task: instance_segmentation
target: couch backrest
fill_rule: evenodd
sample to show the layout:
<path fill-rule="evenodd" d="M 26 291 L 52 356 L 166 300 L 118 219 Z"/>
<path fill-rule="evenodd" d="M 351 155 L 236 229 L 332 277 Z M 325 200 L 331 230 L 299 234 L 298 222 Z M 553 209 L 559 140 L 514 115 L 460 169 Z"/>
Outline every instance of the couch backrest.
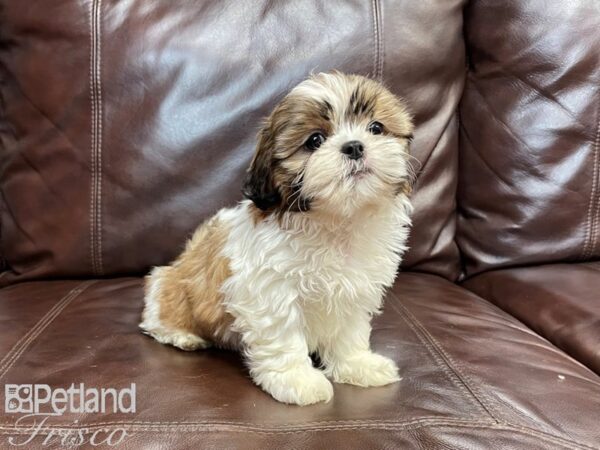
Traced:
<path fill-rule="evenodd" d="M 458 135 L 457 106 L 463 87 L 465 67 L 462 27 L 463 0 L 440 1 L 320 1 L 302 0 L 290 2 L 221 0 L 176 2 L 155 0 L 103 1 L 47 0 L 35 7 L 26 2 L 5 0 L 0 3 L 2 116 L 0 120 L 2 212 L 2 253 L 11 269 L 3 278 L 5 282 L 43 277 L 102 276 L 141 273 L 153 265 L 165 264 L 177 254 L 193 228 L 219 208 L 241 200 L 241 179 L 253 152 L 259 121 L 290 88 L 313 71 L 338 70 L 375 76 L 407 100 L 418 126 L 412 151 L 422 165 L 414 196 L 414 228 L 404 266 L 453 278 L 459 274 L 458 250 L 454 242 Z"/>
<path fill-rule="evenodd" d="M 510 1 L 478 0 L 470 3 L 465 14 L 465 26 L 470 68 L 460 109 L 461 123 L 460 178 L 458 194 L 459 227 L 457 238 L 469 275 L 493 268 L 563 261 L 590 260 L 600 256 L 600 1 L 588 0 L 548 2 L 544 0 Z"/>

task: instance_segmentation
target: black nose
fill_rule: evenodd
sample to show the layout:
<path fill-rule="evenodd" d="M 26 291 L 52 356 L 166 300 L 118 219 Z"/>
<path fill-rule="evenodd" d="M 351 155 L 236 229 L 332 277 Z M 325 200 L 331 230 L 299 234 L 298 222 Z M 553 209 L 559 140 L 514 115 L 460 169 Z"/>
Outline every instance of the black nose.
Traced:
<path fill-rule="evenodd" d="M 349 157 L 349 158 L 354 160 L 359 159 L 363 156 L 364 149 L 362 144 L 360 141 L 354 140 L 355 141 L 350 141 L 344 144 L 341 149 L 341 152 Z"/>

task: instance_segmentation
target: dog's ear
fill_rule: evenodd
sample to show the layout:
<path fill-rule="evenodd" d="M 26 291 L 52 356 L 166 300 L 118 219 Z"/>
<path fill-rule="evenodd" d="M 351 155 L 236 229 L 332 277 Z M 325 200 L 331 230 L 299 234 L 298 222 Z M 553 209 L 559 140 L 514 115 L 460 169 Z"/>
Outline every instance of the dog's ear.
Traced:
<path fill-rule="evenodd" d="M 259 133 L 257 147 L 254 156 L 247 173 L 243 186 L 242 192 L 245 197 L 249 199 L 261 210 L 268 210 L 277 206 L 281 203 L 281 197 L 274 183 L 273 170 L 273 156 L 275 143 L 274 138 L 269 121 L 262 129 Z"/>

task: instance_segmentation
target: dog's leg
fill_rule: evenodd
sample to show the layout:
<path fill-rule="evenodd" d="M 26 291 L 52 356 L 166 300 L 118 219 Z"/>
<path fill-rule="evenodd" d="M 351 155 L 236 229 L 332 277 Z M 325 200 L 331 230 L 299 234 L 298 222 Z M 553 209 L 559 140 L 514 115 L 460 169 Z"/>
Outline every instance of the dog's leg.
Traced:
<path fill-rule="evenodd" d="M 333 397 L 333 388 L 330 382 L 321 371 L 313 367 L 304 336 L 299 331 L 294 329 L 288 324 L 266 339 L 258 338 L 255 342 L 245 339 L 248 346 L 246 353 L 249 363 L 251 376 L 256 383 L 277 400 L 286 403 L 301 405 L 307 405 L 323 401 L 327 402 Z"/>
<path fill-rule="evenodd" d="M 370 350 L 369 340 L 371 331 L 370 318 L 366 313 L 358 313 L 346 319 L 344 325 L 320 347 L 319 354 L 325 366 L 325 373 L 337 383 L 346 383 L 365 387 L 386 385 L 400 380 L 397 366 L 391 359 L 375 353 Z"/>
<path fill-rule="evenodd" d="M 306 405 L 329 400 L 333 397 L 333 386 L 321 371 L 313 367 L 303 329 L 303 316 L 297 301 L 297 295 L 286 286 L 273 282 L 270 286 L 250 298 L 246 296 L 245 305 L 234 306 L 236 319 L 235 325 L 241 334 L 251 375 L 255 383 L 279 401 L 292 404 Z"/>

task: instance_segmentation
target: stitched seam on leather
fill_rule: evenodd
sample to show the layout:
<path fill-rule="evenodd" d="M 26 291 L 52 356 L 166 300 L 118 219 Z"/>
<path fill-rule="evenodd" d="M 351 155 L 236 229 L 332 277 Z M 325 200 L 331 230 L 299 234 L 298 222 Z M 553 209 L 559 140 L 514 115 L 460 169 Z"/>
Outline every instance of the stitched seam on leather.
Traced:
<path fill-rule="evenodd" d="M 0 364 L 0 378 L 1 380 L 13 366 L 20 357 L 31 344 L 60 314 L 70 303 L 91 285 L 95 283 L 95 280 L 81 283 L 70 291 L 55 304 L 10 350 Z"/>
<path fill-rule="evenodd" d="M 260 425 L 254 422 L 226 421 L 228 420 L 210 421 L 138 421 L 134 420 L 130 421 L 117 421 L 95 422 L 89 424 L 81 423 L 76 424 L 71 423 L 63 424 L 56 424 L 56 426 L 66 429 L 85 427 L 122 426 L 120 425 L 157 427 L 166 426 L 232 426 L 247 429 L 253 429 L 270 431 L 285 430 L 306 430 L 314 428 L 341 428 L 384 425 L 385 426 L 408 426 L 418 424 L 436 423 L 441 422 L 450 424 L 459 423 L 473 423 L 493 425 L 494 421 L 479 419 L 456 419 L 449 417 L 432 416 L 428 417 L 415 418 L 399 421 L 394 420 L 362 419 L 335 420 L 304 422 L 296 424 L 284 424 L 276 426 Z M 10 426 L 14 427 L 16 424 L 9 422 L 0 423 L 0 427 Z M 29 429 L 28 425 L 21 425 L 22 429 Z"/>
<path fill-rule="evenodd" d="M 95 35 L 94 30 L 94 13 L 95 1 L 91 0 L 90 5 L 89 19 L 90 25 L 90 81 L 91 126 L 90 139 L 90 193 L 90 215 L 89 219 L 90 229 L 90 255 L 93 275 L 98 273 L 95 249 L 95 194 L 96 154 L 96 96 L 94 72 Z"/>
<path fill-rule="evenodd" d="M 90 204 L 90 239 L 92 267 L 94 275 L 99 275 L 103 274 L 102 251 L 102 234 L 101 221 L 102 215 L 101 204 L 102 168 L 102 100 L 101 65 L 101 0 L 92 0 L 90 7 L 90 80 L 92 119 L 91 128 L 91 181 Z"/>
<path fill-rule="evenodd" d="M 598 226 L 600 210 L 600 193 L 598 187 L 600 183 L 600 171 L 598 167 L 600 157 L 599 153 L 600 135 L 600 104 L 598 108 L 596 132 L 594 143 L 594 154 L 593 177 L 593 186 L 590 200 L 588 220 L 592 219 L 590 226 L 590 235 L 589 240 L 590 244 L 584 257 L 586 259 L 591 258 L 595 250 L 598 231 Z M 594 216 L 591 217 L 592 210 L 594 209 L 594 203 L 596 210 Z"/>
<path fill-rule="evenodd" d="M 443 372 L 449 380 L 458 390 L 462 392 L 464 396 L 470 400 L 472 404 L 476 406 L 478 410 L 482 409 L 480 404 L 474 399 L 472 394 L 464 385 L 461 381 L 448 366 L 432 345 L 420 334 L 418 330 L 407 318 L 403 317 L 402 313 L 398 311 L 402 318 L 415 334 L 430 354 L 434 361 Z M 482 412 L 487 413 L 484 407 Z"/>
<path fill-rule="evenodd" d="M 492 407 L 484 401 L 480 392 L 476 393 L 473 383 L 466 375 L 459 370 L 457 364 L 445 351 L 437 341 L 411 312 L 405 307 L 394 293 L 389 293 L 396 300 L 392 305 L 409 326 L 414 326 L 420 333 L 415 331 L 423 343 L 433 354 L 438 356 L 442 363 L 441 367 L 447 369 L 451 375 L 450 377 L 460 389 L 467 394 L 468 398 L 470 398 L 488 415 L 497 422 L 500 422 Z M 401 307 L 402 311 L 397 310 Z"/>
<path fill-rule="evenodd" d="M 65 425 L 53 424 L 52 429 L 75 430 L 83 428 L 90 429 L 112 427 L 125 427 L 135 430 L 163 430 L 167 429 L 176 430 L 188 429 L 189 430 L 210 428 L 215 429 L 227 429 L 233 431 L 273 433 L 303 433 L 309 431 L 321 431 L 326 430 L 330 431 L 341 430 L 376 429 L 380 428 L 397 429 L 436 425 L 440 424 L 450 426 L 470 425 L 495 426 L 493 422 L 477 420 L 471 421 L 467 420 L 436 417 L 405 421 L 384 423 L 375 421 L 368 423 L 361 421 L 355 421 L 358 423 L 328 425 L 327 422 L 313 426 L 305 424 L 277 426 L 273 427 L 256 425 L 252 423 L 239 423 L 227 421 L 186 423 L 176 422 L 157 422 L 140 424 L 136 422 L 114 422 L 109 425 L 96 423 L 90 424 Z M 0 429 L 30 431 L 32 427 L 25 425 L 21 426 L 5 427 L 0 424 Z"/>
<path fill-rule="evenodd" d="M 592 448 L 549 433 L 545 431 L 512 424 L 499 418 L 498 412 L 491 406 L 492 400 L 479 390 L 475 388 L 475 385 L 471 378 L 461 371 L 458 363 L 451 358 L 437 341 L 412 313 L 405 307 L 400 302 L 395 294 L 390 293 L 392 297 L 396 299 L 396 303 L 393 305 L 398 305 L 405 313 L 410 320 L 414 321 L 414 325 L 420 329 L 435 347 L 436 351 L 439 352 L 448 368 L 456 375 L 461 382 L 468 390 L 472 397 L 484 408 L 491 418 L 495 420 L 498 425 L 504 424 L 523 433 L 538 437 L 544 436 L 563 445 L 568 446 L 566 443 L 574 444 L 581 448 Z M 403 314 L 400 314 L 407 324 L 412 327 L 409 321 L 404 318 Z M 422 342 L 427 346 L 426 342 Z"/>
<path fill-rule="evenodd" d="M 569 441 L 562 437 L 556 436 L 547 431 L 535 429 L 521 425 L 516 425 L 506 420 L 500 418 L 499 412 L 492 406 L 493 400 L 477 387 L 472 379 L 468 376 L 463 368 L 447 354 L 441 345 L 437 341 L 420 322 L 399 300 L 395 294 L 390 293 L 396 300 L 396 304 L 405 311 L 408 317 L 414 320 L 416 326 L 423 331 L 437 348 L 437 349 L 445 358 L 448 365 L 451 369 L 461 380 L 474 397 L 486 410 L 491 417 L 498 423 L 510 424 L 511 427 L 516 427 L 520 429 L 552 436 L 558 439 Z M 508 405 L 512 408 L 512 405 Z"/>
<path fill-rule="evenodd" d="M 380 30 L 379 9 L 378 0 L 372 0 L 371 4 L 373 21 L 373 37 L 374 45 L 373 68 L 373 78 L 379 78 L 380 51 Z"/>
<path fill-rule="evenodd" d="M 53 314 L 56 309 L 60 308 L 63 301 L 71 294 L 73 290 L 71 290 L 64 296 L 46 312 L 38 322 L 19 339 L 0 361 L 0 374 L 7 363 L 9 358 L 12 358 L 13 353 L 17 351 L 28 337 L 32 333 L 40 326 Z M 79 287 L 80 285 L 76 286 Z"/>
<path fill-rule="evenodd" d="M 101 22 L 102 0 L 98 0 L 97 13 L 97 25 L 96 29 L 97 33 L 97 44 L 98 48 L 97 55 L 97 69 L 96 73 L 98 90 L 98 104 L 99 108 L 98 117 L 98 152 L 97 157 L 98 161 L 97 214 L 97 243 L 98 267 L 100 275 L 104 274 L 102 254 L 102 237 L 103 233 L 102 224 L 102 180 L 103 176 L 102 165 L 102 156 L 103 142 L 102 144 L 103 131 L 102 78 L 101 80 L 102 68 L 102 27 Z"/>
<path fill-rule="evenodd" d="M 533 437 L 557 444 L 569 449 L 574 449 L 597 450 L 598 448 L 574 441 L 565 439 L 548 433 L 521 427 L 508 423 L 500 423 L 492 426 L 480 425 L 482 426 L 475 425 L 471 426 L 467 425 L 456 425 L 457 428 L 474 428 L 510 431 Z M 443 425 L 431 425 L 430 428 L 436 427 L 437 428 L 442 428 L 450 426 L 442 424 Z"/>
<path fill-rule="evenodd" d="M 123 422 L 115 425 L 115 428 L 122 428 L 135 432 L 166 432 L 170 431 L 185 432 L 211 431 L 216 432 L 229 431 L 268 435 L 293 434 L 311 432 L 334 431 L 363 430 L 374 429 L 391 431 L 414 430 L 422 428 L 463 428 L 511 431 L 540 439 L 572 449 L 582 449 L 593 450 L 597 449 L 588 445 L 565 439 L 556 436 L 503 423 L 498 424 L 484 421 L 471 421 L 444 419 L 438 418 L 389 424 L 379 423 L 342 426 L 326 426 L 307 428 L 301 425 L 294 429 L 282 427 L 272 428 L 252 426 L 240 426 L 234 423 L 224 422 L 213 423 L 205 422 L 183 424 L 179 423 L 157 422 L 152 425 L 144 425 L 138 426 L 128 422 Z M 67 431 L 77 429 L 92 429 L 105 426 L 97 424 L 82 425 L 76 426 L 52 426 L 52 430 L 59 431 Z M 0 424 L 0 434 L 31 433 L 31 427 L 27 426 L 6 428 Z M 53 431 L 45 429 L 40 429 L 38 434 L 45 435 Z"/>
<path fill-rule="evenodd" d="M 522 420 L 526 422 L 531 419 L 525 413 L 513 405 L 508 401 L 504 399 L 500 398 L 498 401 L 498 403 L 509 409 L 517 416 Z M 524 429 L 528 429 L 543 433 L 552 434 L 552 429 L 543 423 L 539 423 L 536 425 L 540 428 L 534 429 L 520 425 L 515 425 L 514 422 L 512 426 L 518 426 Z M 512 420 L 517 420 L 516 418 Z"/>
<path fill-rule="evenodd" d="M 582 443 L 569 439 L 564 438 L 547 432 L 517 425 L 510 423 L 501 423 L 501 427 L 509 430 L 519 432 L 523 434 L 538 438 L 544 439 L 562 445 L 567 448 L 571 448 L 593 450 L 597 450 L 599 447 L 593 447 L 587 444 Z"/>
<path fill-rule="evenodd" d="M 585 260 L 587 257 L 590 244 L 592 236 L 592 228 L 595 192 L 596 192 L 597 186 L 596 188 L 597 181 L 596 177 L 598 160 L 598 149 L 595 144 L 593 147 L 593 152 L 592 156 L 593 160 L 592 169 L 592 183 L 589 201 L 585 227 L 586 227 L 585 233 L 584 244 L 581 255 L 581 258 Z M 600 112 L 599 114 L 599 121 L 600 119 Z M 599 135 L 596 133 L 596 137 Z"/>
<path fill-rule="evenodd" d="M 378 51 L 379 55 L 379 69 L 378 78 L 381 82 L 383 79 L 383 72 L 385 57 L 384 27 L 383 14 L 383 5 L 381 1 L 377 0 L 378 11 L 379 25 L 379 47 Z"/>

